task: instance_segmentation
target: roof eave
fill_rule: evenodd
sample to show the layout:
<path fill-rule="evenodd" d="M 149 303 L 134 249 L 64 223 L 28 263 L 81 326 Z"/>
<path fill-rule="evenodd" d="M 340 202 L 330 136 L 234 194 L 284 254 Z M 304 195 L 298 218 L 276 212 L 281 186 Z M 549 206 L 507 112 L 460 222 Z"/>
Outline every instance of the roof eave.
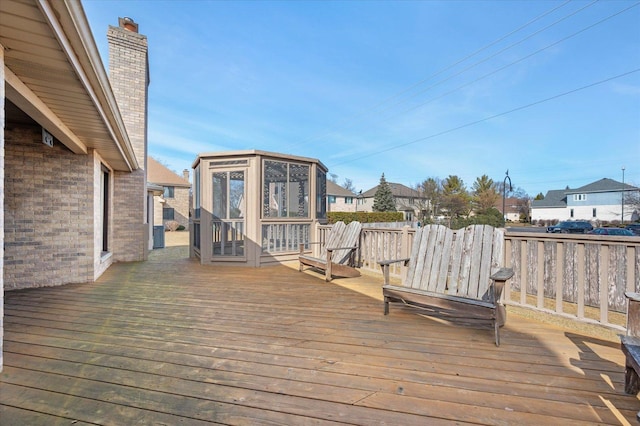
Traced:
<path fill-rule="evenodd" d="M 46 0 L 39 0 L 38 4 L 49 23 L 66 55 L 92 100 L 107 128 L 111 139 L 124 161 L 125 166 L 122 171 L 130 171 L 140 168 L 139 164 L 130 141 L 106 72 L 84 11 L 80 2 L 71 0 L 58 1 Z M 72 27 L 75 31 L 64 31 L 68 27 Z"/>

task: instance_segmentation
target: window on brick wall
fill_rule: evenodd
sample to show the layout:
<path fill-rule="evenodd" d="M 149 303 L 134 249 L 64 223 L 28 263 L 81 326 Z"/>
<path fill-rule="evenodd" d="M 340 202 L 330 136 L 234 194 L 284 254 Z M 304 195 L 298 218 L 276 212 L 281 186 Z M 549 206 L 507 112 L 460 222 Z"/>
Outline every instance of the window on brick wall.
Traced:
<path fill-rule="evenodd" d="M 165 186 L 164 189 L 163 197 L 166 198 L 174 198 L 174 189 L 176 189 L 172 186 Z"/>
<path fill-rule="evenodd" d="M 163 220 L 175 220 L 175 212 L 174 208 L 163 208 Z"/>

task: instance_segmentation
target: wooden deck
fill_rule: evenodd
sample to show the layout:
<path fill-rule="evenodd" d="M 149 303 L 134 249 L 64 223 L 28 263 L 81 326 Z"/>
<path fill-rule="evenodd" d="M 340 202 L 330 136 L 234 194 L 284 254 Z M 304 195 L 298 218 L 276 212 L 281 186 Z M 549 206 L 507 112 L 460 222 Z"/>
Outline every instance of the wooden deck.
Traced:
<path fill-rule="evenodd" d="M 623 393 L 624 360 L 618 339 L 592 336 L 510 314 L 499 348 L 494 345 L 492 329 L 445 324 L 393 305 L 385 318 L 381 298 L 382 277 L 365 276 L 326 283 L 320 275 L 283 266 L 255 268 L 205 267 L 187 259 L 173 259 L 171 253 L 186 254 L 182 247 L 157 251 L 150 262 L 114 265 L 97 283 L 9 292 L 5 296 L 5 364 L 0 381 L 0 421 L 1 425 L 108 424 L 116 425 L 281 424 L 433 425 L 444 424 L 531 425 L 634 424 L 640 401 Z"/>

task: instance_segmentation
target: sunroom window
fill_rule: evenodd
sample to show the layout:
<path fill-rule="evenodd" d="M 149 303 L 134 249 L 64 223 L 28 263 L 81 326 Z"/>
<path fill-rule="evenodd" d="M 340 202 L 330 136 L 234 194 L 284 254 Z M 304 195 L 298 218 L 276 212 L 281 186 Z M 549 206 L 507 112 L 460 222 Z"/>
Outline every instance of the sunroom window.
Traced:
<path fill-rule="evenodd" d="M 310 169 L 308 165 L 270 160 L 264 160 L 263 215 L 264 218 L 309 218 L 309 179 Z"/>

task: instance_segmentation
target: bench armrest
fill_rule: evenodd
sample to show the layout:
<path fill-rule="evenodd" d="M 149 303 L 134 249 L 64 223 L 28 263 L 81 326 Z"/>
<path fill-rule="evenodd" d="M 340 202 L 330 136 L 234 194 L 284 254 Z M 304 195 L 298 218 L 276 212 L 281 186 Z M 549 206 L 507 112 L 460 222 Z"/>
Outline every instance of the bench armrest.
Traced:
<path fill-rule="evenodd" d="M 384 285 L 388 285 L 390 280 L 389 277 L 389 265 L 393 264 L 394 263 L 403 262 L 405 266 L 406 266 L 410 259 L 408 258 L 403 258 L 399 259 L 387 260 L 380 261 L 378 262 L 382 269 L 384 280 Z"/>
<path fill-rule="evenodd" d="M 514 273 L 513 269 L 511 268 L 500 268 L 497 272 L 490 276 L 490 280 L 491 279 L 495 281 L 506 281 L 513 277 Z"/>

